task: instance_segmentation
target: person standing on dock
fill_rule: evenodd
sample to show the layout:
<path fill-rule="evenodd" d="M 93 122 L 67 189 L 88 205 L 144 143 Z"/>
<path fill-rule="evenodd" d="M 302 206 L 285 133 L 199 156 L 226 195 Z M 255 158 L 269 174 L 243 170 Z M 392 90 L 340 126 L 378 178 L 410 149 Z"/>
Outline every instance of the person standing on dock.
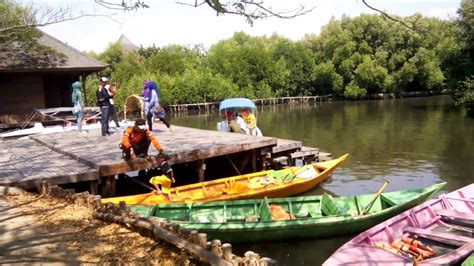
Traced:
<path fill-rule="evenodd" d="M 102 136 L 105 136 L 110 135 L 109 128 L 110 108 L 110 96 L 106 87 L 105 86 L 107 85 L 108 79 L 104 77 L 100 77 L 100 84 L 97 91 L 96 90 L 96 95 L 101 112 L 101 126 Z"/>
<path fill-rule="evenodd" d="M 77 121 L 78 133 L 83 133 L 82 128 L 82 124 L 84 116 L 84 111 L 83 113 L 84 107 L 84 99 L 81 91 L 82 87 L 82 83 L 79 81 L 77 81 L 72 84 L 73 93 L 72 91 L 72 94 L 73 112 L 77 117 Z"/>
<path fill-rule="evenodd" d="M 134 127 L 128 127 L 125 131 L 123 135 L 122 140 L 120 147 L 123 152 L 123 158 L 127 160 L 132 159 L 132 154 L 134 154 L 136 158 L 143 158 L 148 156 L 148 150 L 151 143 L 153 143 L 155 147 L 158 151 L 160 157 L 168 158 L 167 154 L 165 153 L 156 136 L 153 136 L 150 130 L 147 129 L 146 123 L 144 119 L 136 119 Z"/>
<path fill-rule="evenodd" d="M 119 128 L 120 127 L 118 119 L 118 115 L 114 104 L 113 98 L 116 92 L 117 87 L 114 85 L 106 84 L 105 87 L 110 97 L 110 106 L 109 115 L 115 123 L 117 128 Z"/>
<path fill-rule="evenodd" d="M 145 80 L 143 84 L 143 90 L 140 96 L 140 98 L 144 103 L 145 118 L 148 114 L 150 101 L 151 96 L 150 87 L 149 89 L 146 85 L 147 80 Z"/>
<path fill-rule="evenodd" d="M 165 124 L 168 129 L 172 129 L 169 123 L 165 118 L 166 114 L 164 108 L 161 107 L 160 102 L 160 96 L 157 84 L 153 81 L 145 81 L 145 87 L 149 89 L 150 91 L 150 100 L 148 106 L 148 108 L 144 111 L 147 115 L 147 120 L 149 127 L 150 131 L 151 129 L 152 131 L 153 117 L 159 118 L 158 119 Z"/>

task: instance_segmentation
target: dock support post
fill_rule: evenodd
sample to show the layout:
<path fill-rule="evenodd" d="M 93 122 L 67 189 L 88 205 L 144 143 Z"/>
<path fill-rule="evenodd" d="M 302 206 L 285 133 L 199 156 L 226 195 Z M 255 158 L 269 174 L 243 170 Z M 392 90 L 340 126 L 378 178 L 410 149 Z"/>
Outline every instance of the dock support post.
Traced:
<path fill-rule="evenodd" d="M 251 152 L 251 160 L 252 172 L 256 172 L 258 171 L 257 166 L 257 149 L 253 149 Z"/>
<path fill-rule="evenodd" d="M 103 177 L 100 177 L 104 180 L 102 182 L 101 193 L 103 197 L 114 197 L 116 194 L 116 187 L 115 176 L 107 176 Z"/>
<path fill-rule="evenodd" d="M 90 193 L 94 195 L 97 195 L 98 194 L 98 190 L 99 180 L 94 180 L 89 182 L 90 188 Z"/>
<path fill-rule="evenodd" d="M 204 182 L 205 180 L 205 173 L 206 165 L 204 160 L 199 160 L 198 162 L 197 169 L 199 178 L 199 182 Z"/>

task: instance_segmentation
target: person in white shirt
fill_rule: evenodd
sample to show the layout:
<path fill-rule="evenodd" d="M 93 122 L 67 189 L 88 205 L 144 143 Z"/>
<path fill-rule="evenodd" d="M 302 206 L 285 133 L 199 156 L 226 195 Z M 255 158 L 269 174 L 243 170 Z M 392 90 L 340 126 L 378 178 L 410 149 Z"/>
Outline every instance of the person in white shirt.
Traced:
<path fill-rule="evenodd" d="M 115 123 L 117 128 L 120 127 L 118 119 L 118 115 L 116 109 L 114 105 L 113 96 L 115 95 L 116 91 L 116 87 L 109 84 L 107 83 L 109 82 L 108 78 L 104 77 L 101 78 L 102 85 L 107 91 L 110 97 L 109 100 L 110 102 L 109 117 L 112 117 L 112 119 Z"/>
<path fill-rule="evenodd" d="M 240 115 L 236 115 L 235 120 L 240 127 L 240 128 L 244 134 L 249 134 L 249 132 L 250 132 L 248 127 L 244 120 Z"/>

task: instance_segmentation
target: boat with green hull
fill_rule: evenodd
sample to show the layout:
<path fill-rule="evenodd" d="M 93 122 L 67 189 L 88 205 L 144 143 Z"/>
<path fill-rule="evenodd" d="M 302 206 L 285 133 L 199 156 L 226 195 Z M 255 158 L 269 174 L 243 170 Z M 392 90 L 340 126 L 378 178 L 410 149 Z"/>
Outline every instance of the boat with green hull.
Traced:
<path fill-rule="evenodd" d="M 360 232 L 425 201 L 435 193 L 444 187 L 446 183 L 438 183 L 430 187 L 392 192 L 342 197 L 333 197 L 327 194 L 316 196 L 308 196 L 252 200 L 241 200 L 199 203 L 165 204 L 160 204 L 153 206 L 136 205 L 129 207 L 134 211 L 144 216 L 153 216 L 177 222 L 184 228 L 205 232 L 212 238 L 234 243 L 241 242 L 261 242 L 277 240 L 325 237 Z"/>

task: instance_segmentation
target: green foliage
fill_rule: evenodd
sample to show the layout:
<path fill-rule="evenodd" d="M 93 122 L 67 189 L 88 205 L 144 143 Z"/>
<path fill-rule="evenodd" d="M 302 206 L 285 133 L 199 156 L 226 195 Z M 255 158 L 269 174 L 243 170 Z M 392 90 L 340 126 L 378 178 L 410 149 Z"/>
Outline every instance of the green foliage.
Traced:
<path fill-rule="evenodd" d="M 277 35 L 253 37 L 239 31 L 231 38 L 220 41 L 206 50 L 201 46 L 190 47 L 179 45 L 142 48 L 136 52 L 124 54 L 119 45 L 110 45 L 105 52 L 95 57 L 111 65 L 101 75 L 109 75 L 114 83 L 121 84 L 116 99 L 120 107 L 127 95 L 140 93 L 144 79 L 154 80 L 159 84 L 162 104 L 173 104 L 220 101 L 226 98 L 237 97 L 259 98 L 332 94 L 338 97 L 350 99 L 362 99 L 378 93 L 392 93 L 399 95 L 411 91 L 441 90 L 451 83 L 457 83 L 458 93 L 454 100 L 461 102 L 469 102 L 470 96 L 462 97 L 472 79 L 465 79 L 467 73 L 472 73 L 472 59 L 462 59 L 461 54 L 471 55 L 472 24 L 471 1 L 463 1 L 460 19 L 457 23 L 422 17 L 419 13 L 404 19 L 416 21 L 414 31 L 378 15 L 363 15 L 352 18 L 344 16 L 339 21 L 333 18 L 321 30 L 319 35 L 310 34 L 300 41 L 293 41 Z M 89 87 L 97 87 L 97 77 L 91 77 Z M 471 70 L 457 71 L 460 66 L 468 66 Z M 460 77 L 453 79 L 455 73 Z"/>
<path fill-rule="evenodd" d="M 459 45 L 457 50 L 453 49 L 450 55 L 444 58 L 444 62 L 447 66 L 447 70 L 452 86 L 452 95 L 455 105 L 466 107 L 468 115 L 474 117 L 473 81 L 474 73 L 474 1 L 470 0 L 462 0 L 460 9 L 458 9 L 458 13 L 459 17 L 457 23 L 460 29 L 458 40 Z"/>
<path fill-rule="evenodd" d="M 201 61 L 201 54 L 198 46 L 192 49 L 179 45 L 171 45 L 161 48 L 155 48 L 153 52 L 148 52 L 148 57 L 146 57 L 145 66 L 146 68 L 171 75 L 177 75 L 183 73 L 186 69 L 190 68 L 194 68 L 200 65 Z"/>
<path fill-rule="evenodd" d="M 36 23 L 36 19 L 34 15 L 34 11 L 29 8 L 23 7 L 15 1 L 7 0 L 0 0 L 0 65 L 12 69 L 18 68 L 20 69 L 25 68 L 45 67 L 63 64 L 65 59 L 64 55 L 49 47 L 42 45 L 38 41 L 43 34 L 38 30 L 27 25 Z"/>
<path fill-rule="evenodd" d="M 98 59 L 103 62 L 110 64 L 108 68 L 102 72 L 102 76 L 111 76 L 112 74 L 116 69 L 118 64 L 123 61 L 124 57 L 124 52 L 121 45 L 117 43 L 113 44 L 109 44 L 105 51 L 101 54 L 99 55 Z"/>
<path fill-rule="evenodd" d="M 113 82 L 119 84 L 124 83 L 132 78 L 137 75 L 139 76 L 147 72 L 147 71 L 141 59 L 138 54 L 134 53 L 129 53 L 125 55 L 123 60 L 115 63 L 115 71 L 112 72 L 110 76 Z M 143 84 L 143 79 L 142 82 Z"/>
<path fill-rule="evenodd" d="M 274 37 L 276 43 L 273 52 L 273 57 L 277 64 L 276 74 L 278 72 L 282 80 L 275 83 L 283 86 L 273 89 L 281 92 L 276 95 L 278 96 L 300 96 L 311 95 L 313 92 L 312 87 L 313 79 L 312 79 L 316 64 L 313 60 L 311 50 L 300 42 L 295 42 L 282 38 L 278 38 Z M 267 91 L 270 97 L 271 95 L 272 88 L 267 88 Z"/>
<path fill-rule="evenodd" d="M 313 93 L 317 95 L 326 95 L 334 92 L 340 94 L 342 89 L 343 81 L 342 76 L 337 73 L 332 62 L 328 60 L 328 62 L 320 64 L 315 66 L 314 77 L 314 89 Z"/>
<path fill-rule="evenodd" d="M 238 95 L 238 89 L 234 84 L 220 75 L 211 73 L 206 69 L 200 68 L 202 69 L 187 69 L 180 75 L 171 77 L 169 81 L 170 92 L 172 96 L 167 102 L 173 104 L 193 102 L 211 102 L 218 101 L 224 98 L 230 97 L 234 97 Z M 166 97 L 164 97 L 165 101 Z"/>
<path fill-rule="evenodd" d="M 412 31 L 398 24 L 394 24 L 381 16 L 373 15 L 362 15 L 354 18 L 343 17 L 341 21 L 332 19 L 322 30 L 319 36 L 307 36 L 304 41 L 312 50 L 317 64 L 317 73 L 318 80 L 314 86 L 320 91 L 319 87 L 322 81 L 325 87 L 329 87 L 330 74 L 324 70 L 333 65 L 335 71 L 342 79 L 342 84 L 332 88 L 336 95 L 348 96 L 353 99 L 380 92 L 393 92 L 399 95 L 409 90 L 431 90 L 443 88 L 445 77 L 437 54 L 444 52 L 440 48 L 438 35 L 431 34 L 450 30 L 453 26 L 436 19 L 423 18 L 419 15 L 414 15 L 417 19 L 417 26 L 424 29 L 417 32 Z M 452 44 L 452 37 L 444 45 Z"/>
<path fill-rule="evenodd" d="M 360 88 L 365 88 L 366 92 L 370 93 L 374 93 L 378 92 L 383 91 L 390 86 L 388 79 L 387 69 L 379 65 L 370 58 L 370 56 L 364 56 L 363 62 L 360 64 L 358 66 L 354 73 L 355 75 L 355 81 Z"/>
<path fill-rule="evenodd" d="M 469 116 L 474 116 L 474 76 L 470 76 L 472 77 L 468 77 L 463 81 L 458 82 L 455 89 L 454 88 L 452 96 L 456 106 L 464 106 L 466 109 Z"/>
<path fill-rule="evenodd" d="M 234 83 L 235 83 L 242 92 L 241 96 L 253 98 L 259 95 L 268 95 L 269 91 L 267 86 L 273 87 L 273 92 L 286 85 L 290 72 L 286 67 L 287 66 L 283 60 L 274 61 L 274 46 L 270 44 L 273 42 L 265 37 L 251 37 L 242 32 L 234 33 L 234 37 L 228 40 L 221 41 L 211 47 L 205 61 L 206 66 L 213 72 L 229 78 Z M 259 92 L 260 88 L 265 91 Z"/>
<path fill-rule="evenodd" d="M 360 88 L 355 82 L 351 82 L 346 88 L 344 92 L 344 96 L 348 99 L 354 100 L 357 99 L 361 99 L 367 96 L 367 90 L 363 88 Z"/>

